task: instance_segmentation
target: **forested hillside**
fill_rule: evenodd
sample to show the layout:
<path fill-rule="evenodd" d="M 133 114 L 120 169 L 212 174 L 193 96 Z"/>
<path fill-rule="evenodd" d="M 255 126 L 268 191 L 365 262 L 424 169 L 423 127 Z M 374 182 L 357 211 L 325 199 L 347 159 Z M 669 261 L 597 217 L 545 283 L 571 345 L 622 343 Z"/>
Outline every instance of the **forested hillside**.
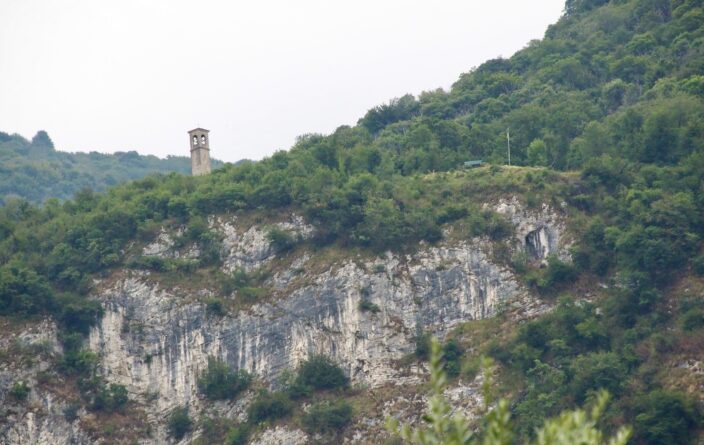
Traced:
<path fill-rule="evenodd" d="M 144 156 L 132 151 L 112 154 L 90 153 L 68 153 L 55 150 L 49 135 L 43 131 L 39 131 L 30 141 L 17 134 L 11 135 L 0 131 L 0 206 L 9 198 L 23 198 L 34 203 L 41 203 L 50 198 L 68 199 L 81 189 L 89 188 L 95 191 L 103 191 L 110 187 L 123 182 L 141 178 L 152 173 L 176 172 L 186 174 L 190 173 L 190 158 L 180 156 L 170 156 L 165 159 L 160 159 L 154 156 Z"/>
<path fill-rule="evenodd" d="M 315 236 L 303 245 L 288 233 L 273 229 L 268 236 L 280 251 L 347 252 L 350 256 L 413 251 L 419 246 L 442 242 L 445 236 L 486 239 L 498 246 L 493 259 L 511 270 L 535 296 L 553 307 L 553 311 L 522 324 L 471 323 L 447 337 L 444 347 L 448 374 L 455 379 L 475 376 L 480 356 L 492 356 L 498 365 L 499 391 L 511 400 L 510 408 L 519 439 L 530 438 L 545 418 L 593 400 L 597 390 L 606 388 L 613 396 L 602 425 L 609 431 L 631 424 L 636 444 L 696 443 L 702 438 L 702 374 L 684 372 L 672 363 L 704 354 L 704 6 L 701 0 L 567 0 L 564 16 L 547 30 L 544 40 L 534 41 L 508 59 L 494 59 L 462 75 L 449 91 L 439 90 L 404 96 L 372 109 L 353 127 L 340 127 L 332 134 L 302 136 L 295 146 L 256 163 L 225 167 L 206 177 L 155 175 L 96 194 L 85 191 L 66 202 L 35 206 L 21 200 L 8 200 L 0 212 L 0 315 L 15 320 L 37 320 L 48 314 L 59 322 L 65 348 L 55 372 L 74 377 L 82 394 L 81 405 L 95 410 L 95 398 L 109 393 L 105 381 L 95 376 L 95 358 L 81 341 L 104 312 L 99 303 L 88 297 L 96 276 L 106 277 L 117 268 L 153 271 L 180 283 L 187 275 L 248 290 L 250 301 L 257 301 L 256 286 L 241 276 L 223 277 L 220 273 L 221 240 L 210 229 L 209 216 L 227 214 L 264 220 L 282 212 L 299 212 L 315 229 Z M 529 209 L 548 205 L 566 212 L 574 240 L 570 262 L 553 257 L 538 265 L 506 243 L 515 227 L 485 203 L 513 196 Z M 197 261 L 145 259 L 130 250 L 133 243 L 153 241 L 161 227 L 183 227 L 178 243 L 196 242 L 202 254 Z M 50 150 L 41 132 L 31 144 L 15 138 L 3 142 L 30 150 Z M 418 334 L 417 360 L 427 359 L 429 337 Z M 317 396 L 274 393 L 292 411 L 291 400 Z M 462 172 L 462 163 L 471 159 L 483 159 L 488 165 Z M 507 167 L 506 130 L 511 134 L 511 167 Z M 1 169 L 18 173 L 3 160 Z M 232 438 L 245 426 L 232 426 Z M 212 302 L 223 311 L 228 301 Z M 24 196 L 40 202 L 44 194 Z M 126 162 L 127 154 L 108 159 Z M 247 434 L 258 425 L 246 424 Z M 342 392 L 340 398 L 359 396 Z"/>

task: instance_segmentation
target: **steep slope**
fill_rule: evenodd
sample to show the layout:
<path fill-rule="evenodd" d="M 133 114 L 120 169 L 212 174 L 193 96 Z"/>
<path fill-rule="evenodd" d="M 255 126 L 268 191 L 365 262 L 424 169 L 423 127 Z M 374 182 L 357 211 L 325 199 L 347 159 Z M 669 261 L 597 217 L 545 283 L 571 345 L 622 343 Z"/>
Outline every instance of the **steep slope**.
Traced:
<path fill-rule="evenodd" d="M 98 194 L 82 193 L 64 204 L 50 203 L 40 208 L 13 201 L 0 210 L 0 307 L 4 336 L 0 385 L 4 413 L 0 437 L 11 443 L 165 442 L 222 443 L 395 442 L 382 431 L 385 415 L 416 421 L 424 403 L 428 334 L 440 336 L 452 385 L 447 394 L 456 407 L 478 415 L 481 408 L 480 356 L 491 356 L 496 360 L 497 392 L 509 398 L 519 439 L 529 438 L 545 418 L 588 401 L 600 387 L 614 395 L 605 428 L 632 425 L 636 444 L 694 443 L 701 438 L 704 337 L 704 166 L 701 82 L 702 3 L 695 1 L 610 1 L 568 1 L 565 16 L 540 40 L 507 60 L 492 61 L 461 77 L 452 90 L 405 97 L 369 111 L 356 128 L 340 127 L 333 135 L 303 137 L 296 146 L 253 165 L 227 166 L 206 177 L 154 176 Z M 512 160 L 523 166 L 501 166 L 507 125 L 512 133 Z M 461 164 L 471 155 L 494 163 L 465 171 Z"/>
<path fill-rule="evenodd" d="M 252 301 L 243 287 L 226 288 L 218 278 L 199 279 L 196 273 L 185 277 L 164 270 L 163 263 L 203 260 L 202 242 L 174 242 L 189 229 L 183 227 L 163 228 L 151 243 L 131 245 L 132 267 L 115 270 L 95 284 L 90 296 L 100 302 L 104 312 L 98 325 L 91 330 L 86 345 L 100 357 L 100 373 L 108 382 L 125 385 L 134 411 L 147 406 L 146 419 L 153 426 L 149 437 L 141 437 L 139 443 L 163 443 L 168 440 L 164 419 L 177 407 L 188 406 L 192 417 L 243 418 L 241 403 L 225 404 L 211 402 L 199 392 L 198 378 L 208 367 L 208 357 L 219 357 L 235 368 L 247 370 L 275 387 L 285 373 L 295 370 L 313 352 L 334 358 L 356 387 L 396 394 L 386 402 L 403 405 L 407 396 L 421 391 L 425 372 L 422 363 L 407 360 L 414 353 L 418 336 L 423 330 L 444 337 L 463 322 L 494 316 L 499 311 L 510 313 L 512 322 L 547 311 L 549 304 L 536 299 L 509 267 L 493 258 L 501 245 L 486 238 L 455 239 L 450 232 L 462 231 L 462 225 L 447 227 L 446 242 L 420 247 L 415 253 L 374 255 L 371 251 L 352 256 L 334 246 L 320 248 L 311 243 L 317 231 L 297 215 L 284 212 L 254 225 L 247 217 L 226 215 L 209 220 L 210 233 L 220 238 L 223 257 L 217 268 L 227 278 L 232 272 L 249 274 L 263 292 Z M 89 440 L 90 421 L 83 416 L 78 423 L 66 423 L 63 413 L 73 399 L 52 395 L 57 383 L 50 378 L 40 383 L 32 373 L 59 363 L 56 328 L 48 321 L 43 333 L 36 337 L 24 330 L 7 340 L 8 345 L 28 349 L 50 342 L 47 363 L 24 364 L 15 362 L 3 374 L 8 381 L 23 379 L 34 389 L 27 404 L 42 407 L 14 412 L 4 438 L 14 444 L 27 440 L 37 443 L 90 443 L 96 436 L 111 441 L 122 435 L 132 439 L 140 437 L 138 428 L 127 428 L 106 436 L 99 425 Z M 564 215 L 547 208 L 525 210 L 518 201 L 491 203 L 517 223 L 516 235 L 506 239 L 506 247 L 536 255 L 536 262 L 553 254 L 568 258 Z M 364 441 L 383 433 L 384 415 L 361 407 L 356 410 L 357 419 L 348 429 Z M 459 398 L 456 403 L 479 410 L 478 384 L 470 380 L 456 388 L 457 394 L 474 394 L 470 399 Z M 262 435 L 283 438 L 292 434 L 306 442 L 314 437 L 293 424 L 278 431 L 261 430 Z M 268 234 L 277 229 L 292 236 L 295 245 L 285 250 L 276 247 Z M 405 409 L 407 418 L 417 419 L 423 398 Z M 533 241 L 542 235 L 551 241 L 542 245 Z M 365 390 L 355 396 L 359 403 L 367 398 Z M 252 392 L 242 400 L 252 400 Z"/>

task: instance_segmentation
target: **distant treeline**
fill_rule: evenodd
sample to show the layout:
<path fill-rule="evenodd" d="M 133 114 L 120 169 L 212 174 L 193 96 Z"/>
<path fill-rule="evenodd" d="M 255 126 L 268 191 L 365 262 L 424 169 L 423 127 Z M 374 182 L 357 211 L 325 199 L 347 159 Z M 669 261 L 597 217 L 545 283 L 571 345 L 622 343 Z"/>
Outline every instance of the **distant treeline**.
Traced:
<path fill-rule="evenodd" d="M 152 155 L 143 156 L 134 151 L 105 154 L 95 152 L 85 153 L 71 153 L 56 151 L 48 134 L 44 131 L 39 131 L 30 141 L 19 135 L 0 132 L 0 206 L 11 197 L 23 198 L 34 203 L 41 203 L 50 198 L 67 199 L 73 196 L 79 190 L 89 188 L 95 191 L 102 191 L 113 185 L 131 180 L 138 179 L 153 173 L 163 173 L 176 172 L 185 174 L 190 173 L 190 158 L 179 156 L 168 156 L 165 160 Z M 218 161 L 214 161 L 215 167 L 222 164 Z"/>

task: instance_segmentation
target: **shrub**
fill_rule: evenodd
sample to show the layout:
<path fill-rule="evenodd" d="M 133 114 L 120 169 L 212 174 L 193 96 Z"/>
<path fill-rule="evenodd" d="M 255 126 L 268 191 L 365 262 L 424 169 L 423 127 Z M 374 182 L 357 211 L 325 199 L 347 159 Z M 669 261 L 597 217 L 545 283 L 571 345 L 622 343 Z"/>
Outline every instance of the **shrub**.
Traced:
<path fill-rule="evenodd" d="M 526 274 L 526 280 L 528 284 L 537 288 L 542 291 L 549 291 L 568 283 L 575 281 L 578 277 L 577 269 L 572 265 L 559 260 L 556 256 L 548 256 L 548 268 L 537 270 L 532 270 Z"/>
<path fill-rule="evenodd" d="M 19 264 L 12 264 L 0 268 L 0 315 L 17 315 L 21 317 L 37 314 L 52 308 L 54 301 L 54 296 L 47 280 L 36 272 Z"/>
<path fill-rule="evenodd" d="M 698 308 L 693 308 L 685 313 L 682 317 L 682 328 L 686 331 L 692 331 L 704 327 L 704 309 Z"/>
<path fill-rule="evenodd" d="M 560 260 L 555 256 L 550 256 L 548 259 L 548 266 L 545 278 L 548 286 L 549 286 L 572 282 L 577 278 L 577 274 L 575 268 L 571 265 Z"/>
<path fill-rule="evenodd" d="M 314 355 L 306 361 L 302 363 L 298 371 L 298 380 L 300 384 L 319 390 L 342 388 L 348 386 L 349 380 L 340 367 L 327 357 L 322 355 Z"/>
<path fill-rule="evenodd" d="M 697 425 L 698 414 L 694 406 L 680 394 L 672 393 L 662 390 L 656 390 L 636 401 L 636 409 L 638 413 L 635 418 L 637 439 L 641 439 L 643 443 L 658 445 L 673 444 L 682 444 L 689 443 L 693 430 Z"/>
<path fill-rule="evenodd" d="M 289 370 L 285 370 L 282 374 L 280 380 L 284 392 L 292 399 L 298 399 L 309 396 L 312 392 L 312 388 L 301 382 L 297 375 Z"/>
<path fill-rule="evenodd" d="M 373 267 L 373 272 L 376 273 L 382 273 L 386 272 L 386 267 L 384 264 L 378 263 L 380 264 L 375 264 Z"/>
<path fill-rule="evenodd" d="M 459 376 L 461 368 L 461 358 L 464 352 L 458 343 L 454 339 L 450 339 L 443 347 L 443 351 L 444 369 L 448 376 L 453 378 Z"/>
<path fill-rule="evenodd" d="M 273 420 L 286 417 L 292 412 L 294 407 L 292 402 L 286 394 L 279 392 L 269 393 L 271 392 L 261 392 L 258 396 L 250 405 L 247 411 L 249 422 L 256 424 L 269 420 Z"/>
<path fill-rule="evenodd" d="M 468 208 L 464 206 L 454 205 L 449 205 L 443 209 L 436 218 L 436 223 L 440 225 L 451 222 L 461 219 L 465 217 L 469 214 Z"/>
<path fill-rule="evenodd" d="M 67 350 L 59 362 L 58 366 L 61 371 L 67 374 L 82 376 L 88 376 L 94 372 L 98 364 L 99 358 L 94 352 L 84 349 L 78 350 Z"/>
<path fill-rule="evenodd" d="M 212 417 L 205 415 L 199 419 L 198 423 L 201 433 L 197 442 L 198 443 L 209 444 L 222 443 L 222 440 L 225 436 L 230 426 L 230 422 L 228 419 L 219 417 Z"/>
<path fill-rule="evenodd" d="M 26 400 L 31 390 L 29 386 L 24 382 L 15 382 L 9 392 L 9 395 L 18 402 Z"/>
<path fill-rule="evenodd" d="M 426 360 L 428 359 L 430 351 L 431 338 L 430 333 L 422 332 L 415 336 L 415 354 L 419 359 Z"/>
<path fill-rule="evenodd" d="M 222 281 L 221 290 L 222 295 L 229 295 L 238 290 L 244 287 L 251 286 L 252 278 L 248 275 L 244 269 L 238 267 L 229 277 L 225 277 Z"/>
<path fill-rule="evenodd" d="M 239 425 L 232 427 L 228 432 L 225 438 L 225 445 L 246 445 L 251 432 L 250 426 L 246 424 L 239 424 Z"/>
<path fill-rule="evenodd" d="M 210 298 L 205 301 L 206 309 L 206 314 L 213 316 L 223 316 L 226 312 L 223 300 L 219 298 Z"/>
<path fill-rule="evenodd" d="M 697 256 L 693 261 L 693 269 L 696 274 L 700 276 L 704 276 L 704 254 Z"/>
<path fill-rule="evenodd" d="M 242 370 L 234 371 L 224 362 L 211 357 L 208 357 L 208 369 L 200 375 L 197 382 L 199 390 L 209 399 L 216 400 L 230 399 L 236 396 L 250 385 L 252 378 L 250 374 Z"/>
<path fill-rule="evenodd" d="M 266 289 L 254 285 L 264 279 L 263 273 L 248 274 L 245 270 L 240 268 L 235 270 L 232 274 L 221 279 L 221 295 L 228 296 L 237 291 L 237 297 L 246 303 L 255 303 L 265 295 Z"/>
<path fill-rule="evenodd" d="M 573 380 L 572 384 L 574 393 L 580 401 L 585 400 L 588 391 L 595 391 L 599 389 L 604 389 L 613 394 L 620 394 L 626 381 L 627 369 L 620 357 L 616 353 L 610 352 L 595 352 L 577 357 L 572 363 Z"/>
<path fill-rule="evenodd" d="M 76 402 L 70 402 L 64 407 L 63 412 L 64 417 L 68 422 L 72 422 L 78 418 L 78 412 L 80 408 L 80 404 Z"/>
<path fill-rule="evenodd" d="M 78 332 L 84 334 L 88 334 L 90 327 L 96 323 L 103 314 L 103 309 L 98 301 L 86 299 L 74 294 L 63 294 L 59 300 L 61 308 L 57 318 L 63 328 L 71 332 Z"/>
<path fill-rule="evenodd" d="M 200 252 L 198 264 L 204 267 L 221 264 L 222 258 L 222 252 L 223 250 L 222 241 L 218 234 L 208 231 L 200 236 L 198 241 L 200 249 Z"/>
<path fill-rule="evenodd" d="M 516 273 L 521 274 L 526 273 L 528 265 L 530 261 L 529 255 L 523 251 L 519 251 L 513 255 L 511 259 L 511 263 Z"/>
<path fill-rule="evenodd" d="M 381 311 L 378 305 L 365 298 L 364 298 L 359 301 L 358 307 L 360 311 L 365 312 L 371 312 L 375 314 Z"/>
<path fill-rule="evenodd" d="M 191 218 L 188 222 L 186 229 L 181 236 L 176 238 L 174 241 L 177 247 L 183 247 L 188 241 L 194 242 L 198 241 L 209 232 L 208 222 L 205 218 L 197 216 Z"/>
<path fill-rule="evenodd" d="M 514 230 L 513 226 L 505 217 L 493 212 L 485 212 L 483 216 L 486 222 L 485 230 L 487 235 L 493 240 L 498 241 L 507 238 L 513 234 Z"/>
<path fill-rule="evenodd" d="M 187 407 L 178 407 L 173 409 L 168 418 L 167 429 L 169 435 L 175 439 L 178 440 L 182 439 L 192 428 L 192 421 L 189 415 Z"/>
<path fill-rule="evenodd" d="M 243 302 L 248 303 L 254 303 L 258 301 L 265 293 L 265 289 L 257 287 L 244 287 L 238 290 L 238 295 L 242 300 Z"/>
<path fill-rule="evenodd" d="M 127 262 L 127 267 L 134 269 L 146 270 L 150 270 L 158 272 L 166 272 L 169 268 L 169 264 L 167 260 L 163 258 L 157 256 L 153 256 L 140 256 L 132 258 Z"/>
<path fill-rule="evenodd" d="M 290 250 L 294 247 L 295 243 L 295 239 L 291 232 L 282 229 L 276 226 L 274 226 L 269 229 L 267 234 L 267 238 L 277 252 L 281 252 Z"/>
<path fill-rule="evenodd" d="M 313 405 L 307 413 L 303 417 L 302 422 L 305 430 L 310 433 L 335 433 L 341 431 L 351 422 L 353 415 L 353 411 L 351 405 L 343 400 L 335 402 L 324 402 Z"/>
<path fill-rule="evenodd" d="M 127 262 L 127 266 L 134 269 L 149 270 L 162 273 L 175 272 L 193 272 L 198 269 L 199 261 L 191 259 L 179 259 L 163 258 L 155 256 L 141 256 L 132 258 Z"/>
<path fill-rule="evenodd" d="M 93 400 L 91 407 L 92 410 L 111 412 L 123 410 L 129 400 L 127 390 L 124 385 L 115 384 L 111 384 L 108 386 L 104 386 L 98 391 Z"/>

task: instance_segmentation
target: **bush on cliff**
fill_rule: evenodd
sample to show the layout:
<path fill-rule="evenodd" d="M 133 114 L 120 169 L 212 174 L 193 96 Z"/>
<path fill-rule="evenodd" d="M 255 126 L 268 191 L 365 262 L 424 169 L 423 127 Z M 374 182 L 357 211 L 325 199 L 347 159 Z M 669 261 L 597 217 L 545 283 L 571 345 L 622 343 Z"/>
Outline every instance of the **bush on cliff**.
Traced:
<path fill-rule="evenodd" d="M 215 400 L 231 399 L 235 397 L 244 390 L 251 384 L 252 378 L 250 374 L 242 370 L 234 371 L 224 362 L 209 356 L 207 369 L 199 376 L 197 384 L 200 392 L 205 395 L 208 399 Z"/>
<path fill-rule="evenodd" d="M 177 440 L 182 439 L 192 428 L 193 423 L 189 415 L 187 407 L 178 407 L 173 409 L 168 418 L 167 425 L 167 431 L 170 436 Z"/>
<path fill-rule="evenodd" d="M 296 379 L 297 384 L 312 388 L 318 390 L 327 390 L 347 387 L 349 383 L 349 379 L 344 373 L 341 368 L 328 357 L 321 355 L 314 355 L 301 364 L 298 370 L 298 375 Z"/>

